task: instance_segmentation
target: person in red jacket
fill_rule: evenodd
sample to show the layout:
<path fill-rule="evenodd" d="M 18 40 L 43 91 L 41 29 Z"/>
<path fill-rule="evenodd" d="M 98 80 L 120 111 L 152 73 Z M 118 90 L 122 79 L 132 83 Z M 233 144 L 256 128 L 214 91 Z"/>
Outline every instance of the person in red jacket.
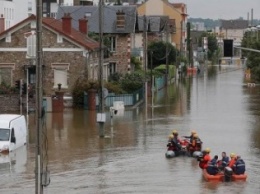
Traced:
<path fill-rule="evenodd" d="M 203 151 L 203 157 L 198 159 L 199 161 L 199 166 L 202 170 L 203 169 L 207 168 L 208 164 L 208 163 L 211 159 L 210 154 L 209 156 L 210 150 L 211 149 L 207 148 Z"/>

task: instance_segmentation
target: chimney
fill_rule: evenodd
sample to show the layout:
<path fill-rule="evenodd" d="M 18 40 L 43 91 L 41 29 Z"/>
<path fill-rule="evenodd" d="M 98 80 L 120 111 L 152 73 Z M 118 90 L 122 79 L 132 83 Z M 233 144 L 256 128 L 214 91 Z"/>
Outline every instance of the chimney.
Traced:
<path fill-rule="evenodd" d="M 253 9 L 251 9 L 251 26 L 254 26 L 253 15 Z"/>
<path fill-rule="evenodd" d="M 79 19 L 79 31 L 82 33 L 86 35 L 88 34 L 88 21 L 86 16 L 84 16 L 84 18 Z"/>
<path fill-rule="evenodd" d="M 117 17 L 116 24 L 116 29 L 124 29 L 125 27 L 125 14 L 122 10 L 122 12 L 119 11 L 115 14 L 117 15 L 116 19 Z"/>
<path fill-rule="evenodd" d="M 71 19 L 70 13 L 65 13 L 63 17 L 62 18 L 62 29 L 65 33 L 70 34 L 71 32 L 71 25 L 72 27 L 71 23 L 72 17 Z"/>
<path fill-rule="evenodd" d="M 4 19 L 3 14 L 1 14 L 0 19 L 0 33 L 4 31 L 5 31 L 5 17 Z"/>

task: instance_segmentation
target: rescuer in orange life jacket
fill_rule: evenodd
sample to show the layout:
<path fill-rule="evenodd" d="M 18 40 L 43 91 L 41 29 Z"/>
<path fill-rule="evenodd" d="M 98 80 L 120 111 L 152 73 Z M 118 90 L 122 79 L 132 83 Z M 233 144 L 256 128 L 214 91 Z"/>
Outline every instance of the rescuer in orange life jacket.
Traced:
<path fill-rule="evenodd" d="M 231 160 L 229 162 L 228 167 L 229 167 L 233 169 L 233 167 L 236 162 L 236 154 L 235 153 L 231 153 L 230 156 Z"/>
<path fill-rule="evenodd" d="M 191 155 L 194 151 L 201 151 L 201 145 L 202 143 L 199 137 L 198 138 L 198 134 L 194 134 L 190 144 L 189 143 L 189 148 L 188 148 L 190 152 Z"/>
<path fill-rule="evenodd" d="M 210 154 L 209 156 L 210 150 L 209 148 L 205 148 L 207 149 L 203 150 L 203 156 L 200 158 L 198 158 L 199 163 L 199 167 L 202 169 L 203 169 L 207 168 L 208 164 L 208 163 L 211 159 Z"/>

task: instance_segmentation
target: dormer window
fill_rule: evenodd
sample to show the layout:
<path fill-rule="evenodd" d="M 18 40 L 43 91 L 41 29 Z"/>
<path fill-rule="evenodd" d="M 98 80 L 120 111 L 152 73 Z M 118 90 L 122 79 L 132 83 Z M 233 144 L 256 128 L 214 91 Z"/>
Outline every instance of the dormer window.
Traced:
<path fill-rule="evenodd" d="M 125 13 L 122 11 L 118 11 L 116 14 L 116 19 L 117 17 L 116 24 L 116 29 L 124 29 L 125 27 Z"/>

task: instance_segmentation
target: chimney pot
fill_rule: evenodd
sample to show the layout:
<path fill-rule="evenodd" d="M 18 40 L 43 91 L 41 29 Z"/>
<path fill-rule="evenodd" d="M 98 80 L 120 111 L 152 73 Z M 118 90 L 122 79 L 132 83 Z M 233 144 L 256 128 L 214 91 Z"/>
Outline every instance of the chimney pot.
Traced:
<path fill-rule="evenodd" d="M 82 17 L 84 18 L 79 19 L 79 31 L 82 33 L 87 35 L 88 33 L 88 21 L 86 16 Z"/>
<path fill-rule="evenodd" d="M 72 26 L 71 22 L 72 18 L 71 19 L 70 13 L 65 13 L 63 17 L 62 18 L 62 30 L 66 33 L 70 34 L 71 32 L 71 26 Z"/>
<path fill-rule="evenodd" d="M 1 14 L 0 21 L 0 33 L 4 31 L 5 31 L 5 19 L 3 15 L 4 14 Z"/>

